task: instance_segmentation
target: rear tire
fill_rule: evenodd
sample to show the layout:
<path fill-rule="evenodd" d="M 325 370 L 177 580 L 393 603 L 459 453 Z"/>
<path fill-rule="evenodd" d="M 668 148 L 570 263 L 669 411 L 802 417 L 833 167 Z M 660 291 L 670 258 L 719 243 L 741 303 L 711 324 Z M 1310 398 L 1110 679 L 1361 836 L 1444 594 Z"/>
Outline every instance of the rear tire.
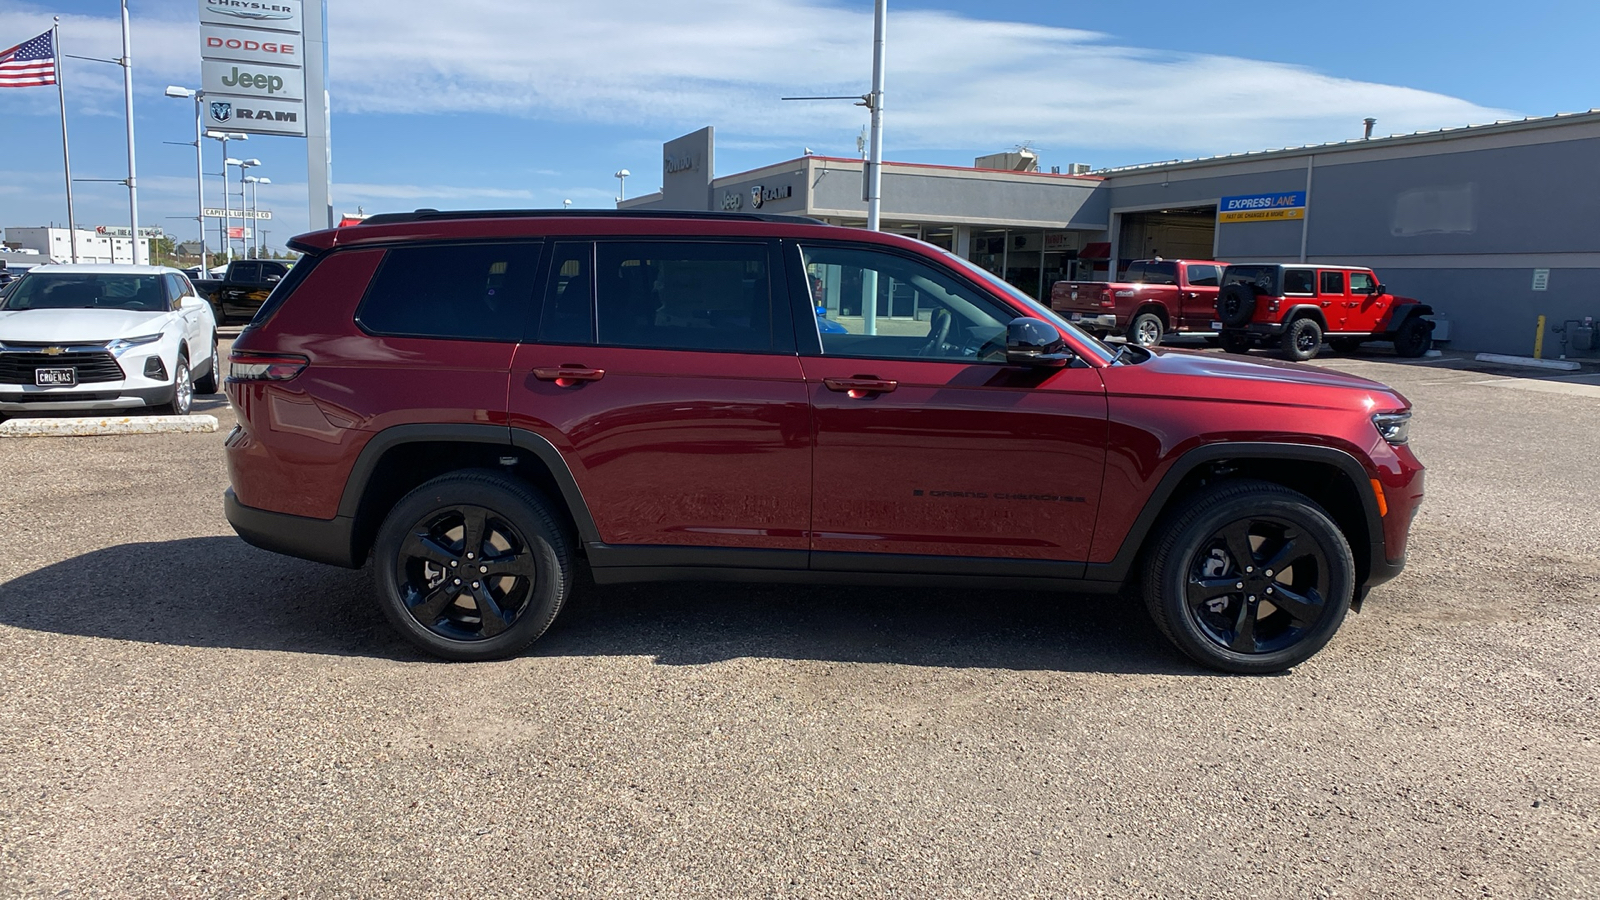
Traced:
<path fill-rule="evenodd" d="M 489 471 L 472 470 L 449 474 L 424 483 L 399 501 L 386 518 L 376 537 L 373 554 L 380 606 L 392 626 L 417 647 L 440 658 L 469 661 L 499 659 L 518 654 L 545 633 L 563 607 L 572 579 L 572 545 L 548 501 L 519 483 Z"/>
<path fill-rule="evenodd" d="M 1137 315 L 1133 320 L 1128 331 L 1128 339 L 1140 346 L 1150 348 L 1160 344 L 1165 334 L 1165 328 L 1159 316 L 1148 312 Z"/>
<path fill-rule="evenodd" d="M 1307 496 L 1271 482 L 1243 479 L 1219 484 L 1194 496 L 1163 523 L 1144 569 L 1143 598 L 1155 624 L 1182 652 L 1201 665 L 1233 673 L 1257 674 L 1281 671 L 1305 661 L 1322 649 L 1341 625 L 1355 593 L 1355 567 L 1349 544 L 1332 519 Z"/>
<path fill-rule="evenodd" d="M 1396 333 L 1393 342 L 1396 355 L 1405 358 L 1416 358 L 1425 355 L 1432 345 L 1431 335 L 1433 328 L 1432 322 L 1420 316 L 1412 316 L 1403 323 Z"/>
<path fill-rule="evenodd" d="M 1224 351 L 1229 353 L 1244 354 L 1249 352 L 1254 343 L 1248 333 L 1225 331 L 1219 335 L 1219 342 Z"/>
<path fill-rule="evenodd" d="M 1315 358 L 1320 350 L 1323 340 L 1321 326 L 1312 318 L 1301 318 L 1293 321 L 1286 329 L 1282 338 L 1282 349 L 1286 358 L 1295 361 L 1305 361 Z"/>

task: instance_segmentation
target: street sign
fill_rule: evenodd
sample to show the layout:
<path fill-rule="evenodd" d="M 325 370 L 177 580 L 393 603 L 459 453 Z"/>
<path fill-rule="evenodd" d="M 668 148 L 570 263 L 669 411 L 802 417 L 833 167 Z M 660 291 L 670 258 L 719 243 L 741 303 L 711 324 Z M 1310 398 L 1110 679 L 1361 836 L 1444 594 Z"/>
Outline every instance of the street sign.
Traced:
<path fill-rule="evenodd" d="M 271 220 L 273 215 L 271 210 L 243 210 L 234 209 L 225 211 L 221 208 L 208 208 L 203 209 L 203 216 L 210 218 L 223 218 Z"/>
<path fill-rule="evenodd" d="M 204 123 L 210 128 L 223 131 L 305 137 L 307 133 L 306 81 L 303 66 L 302 0 L 262 0 L 243 4 L 234 0 L 199 0 Z"/>

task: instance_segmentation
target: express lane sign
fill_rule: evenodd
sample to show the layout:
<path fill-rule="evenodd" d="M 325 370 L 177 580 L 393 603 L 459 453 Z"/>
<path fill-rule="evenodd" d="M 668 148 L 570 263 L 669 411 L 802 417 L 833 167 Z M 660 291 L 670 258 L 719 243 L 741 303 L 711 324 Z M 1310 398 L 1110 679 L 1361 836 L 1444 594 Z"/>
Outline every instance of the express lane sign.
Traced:
<path fill-rule="evenodd" d="M 1224 197 L 1219 200 L 1217 221 L 1221 223 L 1296 220 L 1305 218 L 1306 209 L 1306 191 L 1252 194 Z"/>

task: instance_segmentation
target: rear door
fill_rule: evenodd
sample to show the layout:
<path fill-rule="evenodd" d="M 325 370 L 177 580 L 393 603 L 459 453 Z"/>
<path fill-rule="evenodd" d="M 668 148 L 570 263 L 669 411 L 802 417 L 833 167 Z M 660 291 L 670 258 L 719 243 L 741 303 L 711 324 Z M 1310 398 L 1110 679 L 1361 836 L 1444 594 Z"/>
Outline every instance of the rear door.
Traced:
<path fill-rule="evenodd" d="M 1181 288 L 1181 311 L 1174 313 L 1183 330 L 1204 332 L 1212 330 L 1210 323 L 1214 320 L 1216 301 L 1219 288 L 1221 269 L 1218 265 L 1206 263 L 1190 263 L 1183 266 L 1185 283 Z"/>
<path fill-rule="evenodd" d="M 260 305 L 260 301 L 251 302 L 250 297 L 261 277 L 261 264 L 257 262 L 236 262 L 229 267 L 224 284 L 217 292 L 216 297 L 225 315 L 231 317 L 251 317 Z"/>
<path fill-rule="evenodd" d="M 814 412 L 813 569 L 924 569 L 925 563 L 893 557 L 928 556 L 1057 561 L 1085 561 L 1097 509 L 1106 451 L 1107 405 L 1102 382 L 1095 368 L 1033 369 L 1009 366 L 1004 361 L 1005 326 L 1020 314 L 956 274 L 911 254 L 879 247 L 836 243 L 813 243 L 795 247 L 790 258 L 807 279 L 822 282 L 840 330 L 800 333 L 806 385 Z M 887 296 L 911 296 L 913 315 L 903 319 L 864 315 L 870 309 L 884 310 Z"/>
<path fill-rule="evenodd" d="M 545 268 L 543 309 L 534 339 L 517 348 L 509 400 L 512 426 L 544 437 L 562 453 L 594 519 L 601 545 L 588 548 L 596 565 L 705 564 L 803 567 L 810 521 L 810 415 L 782 277 L 774 277 L 776 245 L 766 240 L 627 239 L 556 241 Z M 686 554 L 687 548 L 768 551 L 763 555 Z"/>
<path fill-rule="evenodd" d="M 1353 303 L 1347 292 L 1346 273 L 1342 270 L 1321 270 L 1318 274 L 1318 287 L 1319 301 L 1330 332 L 1344 332 L 1354 330 L 1350 325 Z"/>

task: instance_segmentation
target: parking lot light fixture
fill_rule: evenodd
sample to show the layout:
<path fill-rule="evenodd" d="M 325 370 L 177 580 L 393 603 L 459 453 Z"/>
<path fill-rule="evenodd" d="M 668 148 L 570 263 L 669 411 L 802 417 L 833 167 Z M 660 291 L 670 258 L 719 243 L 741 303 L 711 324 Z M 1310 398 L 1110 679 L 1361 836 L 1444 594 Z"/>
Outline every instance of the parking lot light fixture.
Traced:
<path fill-rule="evenodd" d="M 195 106 L 195 137 L 197 185 L 197 223 L 199 228 L 202 268 L 208 255 L 206 244 L 206 234 L 204 224 L 204 182 L 202 145 L 204 133 L 202 109 L 204 91 L 170 85 L 165 88 L 165 96 L 178 99 L 193 99 Z"/>
<path fill-rule="evenodd" d="M 231 209 L 228 192 L 227 179 L 227 165 L 237 165 L 239 161 L 228 157 L 226 145 L 229 140 L 247 140 L 249 135 L 234 132 L 205 131 L 205 137 L 221 142 L 224 159 L 224 168 L 220 174 L 223 180 L 222 193 L 224 200 L 224 215 L 219 224 L 219 252 L 223 253 L 228 261 L 232 260 L 231 244 L 227 237 L 227 228 Z M 210 264 L 208 259 L 203 262 L 203 269 L 209 274 Z"/>
<path fill-rule="evenodd" d="M 631 175 L 630 171 L 626 169 L 622 169 L 613 174 L 619 181 L 619 191 L 618 202 L 625 200 L 625 179 Z"/>

